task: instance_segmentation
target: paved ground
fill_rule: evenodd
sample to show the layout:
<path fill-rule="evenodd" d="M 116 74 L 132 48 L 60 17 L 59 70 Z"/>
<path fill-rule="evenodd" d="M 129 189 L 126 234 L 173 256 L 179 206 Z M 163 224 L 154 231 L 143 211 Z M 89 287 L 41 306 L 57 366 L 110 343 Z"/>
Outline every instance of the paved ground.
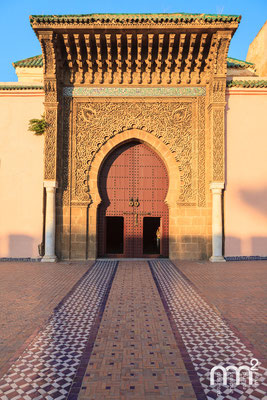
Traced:
<path fill-rule="evenodd" d="M 188 280 L 166 261 L 151 261 L 150 266 L 144 261 L 120 261 L 116 270 L 111 261 L 106 264 L 101 262 L 92 269 L 64 301 L 49 324 L 45 324 L 39 335 L 24 354 L 25 362 L 17 361 L 13 366 L 13 371 L 0 382 L 0 393 L 6 393 L 0 399 L 55 399 L 62 400 L 67 398 L 65 394 L 72 381 L 74 382 L 68 400 L 77 399 L 77 392 L 81 400 L 108 399 L 205 399 L 233 399 L 225 388 L 222 395 L 217 395 L 211 390 L 208 377 L 210 369 L 209 360 L 217 362 L 229 352 L 229 364 L 248 364 L 254 354 L 247 342 L 242 339 L 242 335 L 248 338 L 261 353 L 266 356 L 264 337 L 264 321 L 266 306 L 266 292 L 265 281 L 267 262 L 237 262 L 220 264 L 180 262 L 175 263 Z M 88 269 L 90 264 L 68 263 L 48 264 L 34 263 L 0 263 L 0 359 L 4 365 L 0 373 L 8 366 L 7 361 L 28 337 L 47 320 L 54 308 Z M 262 379 L 247 398 L 237 389 L 234 399 L 263 399 L 267 391 Z M 89 347 L 82 351 L 82 338 L 89 343 Z M 28 395 L 11 395 L 14 391 Z M 236 334 L 231 328 L 232 324 L 237 328 Z M 231 325 L 225 324 L 221 314 Z M 49 368 L 53 368 L 53 374 L 49 374 Z M 259 376 L 263 378 L 262 367 Z M 67 350 L 71 347 L 78 350 Z"/>
<path fill-rule="evenodd" d="M 70 290 L 73 286 L 86 271 L 92 263 L 50 263 L 2 262 L 0 265 L 0 377 L 7 368 L 8 360 L 14 356 L 24 343 L 47 319 L 53 311 L 55 307 Z"/>
<path fill-rule="evenodd" d="M 212 304 L 215 305 L 225 318 L 233 324 L 256 348 L 267 360 L 267 343 L 266 338 L 267 324 L 267 315 L 266 311 L 267 301 L 267 261 L 240 261 L 223 263 L 195 262 L 183 262 L 177 261 L 175 263 L 178 267 Z"/>
<path fill-rule="evenodd" d="M 151 400 L 158 399 L 183 399 L 190 400 L 196 398 L 182 358 L 174 337 L 173 333 L 151 273 L 146 262 L 139 261 L 131 262 L 126 261 L 119 264 L 105 309 L 102 320 L 79 396 L 79 400 L 124 399 L 147 399 Z"/>

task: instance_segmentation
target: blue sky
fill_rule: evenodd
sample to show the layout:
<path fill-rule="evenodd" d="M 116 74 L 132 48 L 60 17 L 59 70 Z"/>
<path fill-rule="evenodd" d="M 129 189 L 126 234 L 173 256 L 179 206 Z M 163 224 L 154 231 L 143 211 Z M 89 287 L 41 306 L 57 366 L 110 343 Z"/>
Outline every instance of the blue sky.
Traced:
<path fill-rule="evenodd" d="M 156 0 L 137 0 L 133 1 L 111 0 L 86 1 L 82 0 L 11 0 L 1 0 L 0 10 L 1 20 L 0 29 L 1 29 L 0 52 L 1 56 L 0 71 L 0 81 L 4 82 L 9 81 L 16 81 L 16 76 L 11 62 L 33 56 L 41 53 L 40 45 L 29 23 L 29 15 L 34 14 L 76 14 L 99 13 L 167 13 L 179 12 L 196 13 L 227 14 L 235 14 L 242 15 L 242 19 L 239 27 L 231 43 L 229 51 L 229 56 L 241 59 L 245 59 L 249 45 L 267 19 L 267 0 L 200 0 L 180 1 L 166 0 L 162 1 Z"/>

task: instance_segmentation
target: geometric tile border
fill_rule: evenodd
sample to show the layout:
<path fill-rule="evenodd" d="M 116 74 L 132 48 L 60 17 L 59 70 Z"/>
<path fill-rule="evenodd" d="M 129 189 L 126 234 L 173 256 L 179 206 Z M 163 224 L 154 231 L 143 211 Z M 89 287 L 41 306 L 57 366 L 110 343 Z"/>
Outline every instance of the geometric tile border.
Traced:
<path fill-rule="evenodd" d="M 228 323 L 208 304 L 191 283 L 169 260 L 149 261 L 150 267 L 175 335 L 178 344 L 198 399 L 221 400 L 242 400 L 249 399 L 254 400 L 267 399 L 267 369 L 263 367 L 259 360 L 257 371 L 253 371 L 253 385 L 248 385 L 247 373 L 241 373 L 241 385 L 235 386 L 235 372 L 228 371 L 227 386 L 223 385 L 221 373 L 215 374 L 215 386 L 210 386 L 210 372 L 212 368 L 219 365 L 225 367 L 232 365 L 239 367 L 245 365 L 251 368 L 251 359 L 258 358 L 252 347 L 245 344 L 238 333 L 230 327 Z"/>
<path fill-rule="evenodd" d="M 30 400 L 53 399 L 62 400 L 67 398 L 73 400 L 77 398 L 103 312 L 105 304 L 117 267 L 118 261 L 97 261 L 86 273 L 56 308 L 53 314 L 45 325 L 0 381 L 0 390 L 1 400 Z"/>
<path fill-rule="evenodd" d="M 125 400 L 129 399 L 142 400 L 146 399 L 153 400 L 176 400 L 180 399 L 195 400 L 196 398 L 174 337 L 173 333 L 147 262 L 131 260 L 132 261 L 120 261 L 106 305 L 93 349 L 79 396 L 79 400 Z"/>
<path fill-rule="evenodd" d="M 112 87 L 95 88 L 93 87 L 64 87 L 63 90 L 63 96 L 72 97 L 78 96 L 95 97 L 118 97 L 122 96 L 129 97 L 156 97 L 154 96 L 163 97 L 172 97 L 183 96 L 187 97 L 198 96 L 204 96 L 206 93 L 206 87 L 180 87 L 152 88 Z"/>

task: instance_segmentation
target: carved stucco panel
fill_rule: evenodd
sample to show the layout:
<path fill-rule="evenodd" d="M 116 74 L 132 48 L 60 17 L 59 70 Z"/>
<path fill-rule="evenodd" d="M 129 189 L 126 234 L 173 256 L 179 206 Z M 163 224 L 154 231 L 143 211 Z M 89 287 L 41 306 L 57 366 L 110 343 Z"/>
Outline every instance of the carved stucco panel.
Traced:
<path fill-rule="evenodd" d="M 213 109 L 213 181 L 217 181 L 222 182 L 224 181 L 224 108 Z"/>
<path fill-rule="evenodd" d="M 50 76 L 55 75 L 56 69 L 56 61 L 54 43 L 54 39 L 52 34 L 42 33 L 39 36 L 39 38 L 42 50 L 44 61 L 44 72 L 45 76 Z"/>
<path fill-rule="evenodd" d="M 63 205 L 69 205 L 70 199 L 70 190 L 71 168 L 71 116 L 72 118 L 71 109 L 72 99 L 68 98 L 63 98 L 63 132 L 62 155 L 62 187 Z"/>
<path fill-rule="evenodd" d="M 45 133 L 45 150 L 44 173 L 44 179 L 49 180 L 56 180 L 56 148 L 57 148 L 56 144 L 57 122 L 57 108 L 47 108 L 45 113 L 47 125 Z"/>
<path fill-rule="evenodd" d="M 205 206 L 206 178 L 206 156 L 205 133 L 206 133 L 205 126 L 205 97 L 200 97 L 198 100 L 198 205 L 203 207 Z"/>
<path fill-rule="evenodd" d="M 193 149 L 197 147 L 196 120 L 196 99 L 173 101 L 164 101 L 160 99 L 153 99 L 153 101 L 131 101 L 125 98 L 118 101 L 94 99 L 81 100 L 74 98 L 74 116 L 72 144 L 73 148 L 72 173 L 72 200 L 80 202 L 90 201 L 88 178 L 88 172 L 95 154 L 108 139 L 128 129 L 137 128 L 150 132 L 164 142 L 175 155 L 181 178 L 181 194 L 177 202 L 187 204 L 196 204 L 197 198 L 197 179 L 193 179 L 198 172 L 194 160 L 198 160 Z"/>

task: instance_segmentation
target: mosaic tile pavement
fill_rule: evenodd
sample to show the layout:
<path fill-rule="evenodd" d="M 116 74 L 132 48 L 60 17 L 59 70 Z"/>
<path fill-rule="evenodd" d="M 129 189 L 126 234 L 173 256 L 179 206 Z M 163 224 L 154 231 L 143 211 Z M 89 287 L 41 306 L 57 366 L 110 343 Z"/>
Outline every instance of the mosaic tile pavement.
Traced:
<path fill-rule="evenodd" d="M 221 316 L 217 309 L 210 305 L 183 273 L 168 260 L 132 261 L 122 261 L 102 260 L 95 263 L 78 282 L 56 308 L 52 316 L 0 381 L 0 400 L 62 400 L 135 399 L 194 400 L 210 399 L 225 400 L 267 400 L 266 370 L 261 363 L 261 358 L 251 345 Z M 235 386 L 235 374 L 228 373 L 227 385 L 222 384 L 221 375 L 215 375 L 216 385 L 210 386 L 210 369 L 218 365 L 249 366 L 253 358 L 259 359 L 259 364 L 253 374 L 255 379 L 252 385 L 248 385 L 247 376 L 241 373 L 241 385 Z"/>
<path fill-rule="evenodd" d="M 0 382 L 0 390 L 1 400 L 29 400 L 54 399 L 61 400 L 73 397 L 78 398 L 75 394 L 79 391 L 84 371 L 86 367 L 97 331 L 105 303 L 117 266 L 117 261 L 99 261 L 86 273 L 56 309 L 47 323 L 5 375 Z"/>
<path fill-rule="evenodd" d="M 81 262 L 64 262 L 52 263 L 28 262 L 0 262 L 0 372 L 0 378 L 7 372 L 10 367 L 35 336 L 51 315 L 58 304 L 70 291 L 73 287 L 94 263 L 93 261 Z"/>
<path fill-rule="evenodd" d="M 266 277 L 267 265 L 267 261 L 251 260 L 249 261 L 227 261 L 227 263 L 214 263 L 212 264 L 207 261 L 196 262 L 184 261 L 174 261 L 180 270 L 197 288 L 202 296 L 207 299 L 208 303 L 216 307 L 226 320 L 240 332 L 242 332 L 244 339 L 248 339 L 250 343 L 254 346 L 267 363 L 267 342 L 266 338 L 267 326 L 267 315 L 266 311 L 267 303 L 267 281 Z"/>
<path fill-rule="evenodd" d="M 187 400 L 197 399 L 193 389 L 169 322 L 156 286 L 148 265 L 147 261 L 123 261 L 119 264 L 106 305 L 79 396 L 79 400 L 90 400 L 111 399 L 115 400 L 132 399 L 140 400 L 145 399 L 153 400 L 157 399 L 172 400 L 182 399 Z"/>
<path fill-rule="evenodd" d="M 239 367 L 244 365 L 251 366 L 251 360 L 256 357 L 252 347 L 244 344 L 237 333 L 233 331 L 220 315 L 206 302 L 186 277 L 168 260 L 158 260 L 148 262 L 160 293 L 176 337 L 177 342 L 183 356 L 187 361 L 191 360 L 188 365 L 191 370 L 192 383 L 199 380 L 205 394 L 198 393 L 197 399 L 203 399 L 232 400 L 236 399 L 243 400 L 249 399 L 254 400 L 267 399 L 267 371 L 260 362 L 254 375 L 254 385 L 249 385 L 245 376 L 241 377 L 241 385 L 235 386 L 235 375 L 230 376 L 226 386 L 223 386 L 219 375 L 214 386 L 210 386 L 210 371 L 214 366 L 221 365 L 225 367 L 232 365 Z"/>

